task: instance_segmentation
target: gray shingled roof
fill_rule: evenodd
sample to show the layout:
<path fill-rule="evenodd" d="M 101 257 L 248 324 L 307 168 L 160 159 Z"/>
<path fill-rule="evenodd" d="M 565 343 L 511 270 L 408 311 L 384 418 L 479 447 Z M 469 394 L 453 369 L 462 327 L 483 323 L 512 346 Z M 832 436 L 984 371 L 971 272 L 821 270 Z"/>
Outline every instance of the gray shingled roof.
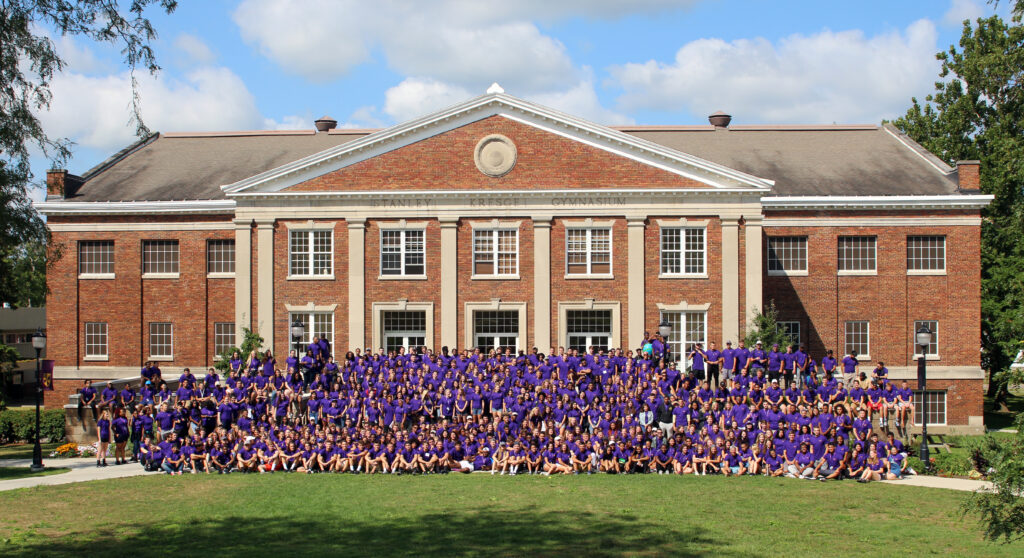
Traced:
<path fill-rule="evenodd" d="M 773 196 L 848 195 L 933 195 L 957 193 L 953 170 L 894 129 L 885 127 L 735 127 L 725 130 L 708 127 L 654 127 L 619 128 L 626 133 L 762 178 L 774 180 Z M 342 133 L 242 135 L 195 134 L 190 136 L 171 134 L 150 138 L 130 147 L 83 175 L 84 182 L 71 199 L 75 201 L 150 201 L 224 199 L 220 187 L 368 134 L 367 130 Z"/>
<path fill-rule="evenodd" d="M 0 308 L 0 331 L 31 331 L 41 327 L 46 328 L 46 311 L 45 307 L 24 308 Z"/>

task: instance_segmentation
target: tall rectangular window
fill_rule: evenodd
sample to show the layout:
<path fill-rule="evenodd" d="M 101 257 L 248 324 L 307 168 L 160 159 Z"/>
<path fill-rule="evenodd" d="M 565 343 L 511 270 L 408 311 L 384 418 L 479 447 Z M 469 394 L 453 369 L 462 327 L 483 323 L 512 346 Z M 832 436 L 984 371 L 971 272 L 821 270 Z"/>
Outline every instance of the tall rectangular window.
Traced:
<path fill-rule="evenodd" d="M 386 352 L 398 351 L 401 347 L 407 351 L 425 346 L 426 336 L 426 312 L 418 310 L 399 311 L 383 311 L 381 316 L 383 344 Z"/>
<path fill-rule="evenodd" d="M 305 346 L 311 343 L 314 337 L 324 338 L 333 345 L 334 341 L 333 335 L 334 331 L 334 314 L 331 312 L 306 312 L 304 313 L 291 313 L 289 316 L 289 324 L 297 320 L 304 325 L 304 335 L 302 341 L 304 352 Z M 293 349 L 295 342 L 291 337 L 289 331 L 288 337 L 289 347 Z"/>
<path fill-rule="evenodd" d="M 846 353 L 855 352 L 860 356 L 870 356 L 870 325 L 868 321 L 847 321 L 845 324 L 845 345 L 844 349 Z"/>
<path fill-rule="evenodd" d="M 771 237 L 767 238 L 768 250 L 768 271 L 782 274 L 786 272 L 804 272 L 808 271 L 807 260 L 807 237 L 800 236 L 792 237 Z"/>
<path fill-rule="evenodd" d="M 150 356 L 164 358 L 173 358 L 173 324 L 164 322 L 151 322 L 149 326 L 150 350 Z"/>
<path fill-rule="evenodd" d="M 924 413 L 927 412 L 928 425 L 946 425 L 946 404 L 947 394 L 945 390 L 914 390 L 913 394 L 915 413 L 915 423 L 919 425 L 923 423 Z"/>
<path fill-rule="evenodd" d="M 566 273 L 570 275 L 608 275 L 612 273 L 611 260 L 611 228 L 568 228 L 566 232 Z"/>
<path fill-rule="evenodd" d="M 214 351 L 215 355 L 219 355 L 224 351 L 234 346 L 235 342 L 235 323 L 214 323 Z"/>
<path fill-rule="evenodd" d="M 88 322 L 83 325 L 85 325 L 85 356 L 96 358 L 107 358 L 108 354 L 108 323 Z"/>
<path fill-rule="evenodd" d="M 608 350 L 612 332 L 612 312 L 608 310 L 566 310 L 567 348 L 578 350 L 581 354 L 593 346 L 597 351 Z"/>
<path fill-rule="evenodd" d="M 235 241 L 231 239 L 220 239 L 216 240 L 209 240 L 207 244 L 207 273 L 213 274 L 217 273 L 230 274 L 235 272 Z"/>
<path fill-rule="evenodd" d="M 932 333 L 931 343 L 927 347 L 924 355 L 934 356 L 938 356 L 939 337 L 938 324 L 938 320 L 923 320 L 919 321 L 915 321 L 913 329 L 911 333 L 911 341 L 914 346 L 914 355 L 920 355 L 920 346 L 916 344 L 916 332 L 923 326 L 927 327 Z"/>
<path fill-rule="evenodd" d="M 328 277 L 333 275 L 333 230 L 327 229 L 325 230 L 291 230 L 289 236 L 289 275 L 294 276 L 319 277 Z"/>
<path fill-rule="evenodd" d="M 702 311 L 663 311 L 660 318 L 672 325 L 672 332 L 669 337 L 668 342 L 670 353 L 674 358 L 680 359 L 685 358 L 693 348 L 696 342 L 706 346 L 707 328 L 707 313 Z"/>
<path fill-rule="evenodd" d="M 518 230 L 512 229 L 499 229 L 497 230 L 477 230 L 473 232 L 474 267 L 473 271 L 474 275 L 484 275 L 513 276 L 518 274 Z"/>
<path fill-rule="evenodd" d="M 940 272 L 945 271 L 945 261 L 946 253 L 945 244 L 947 239 L 943 236 L 907 236 L 907 271 L 923 271 Z"/>
<path fill-rule="evenodd" d="M 114 241 L 81 241 L 79 244 L 79 274 L 88 275 L 114 275 Z"/>
<path fill-rule="evenodd" d="M 706 268 L 706 229 L 702 227 L 679 227 L 669 228 L 661 228 L 661 273 L 665 275 L 704 275 Z"/>
<path fill-rule="evenodd" d="M 802 342 L 801 335 L 801 323 L 798 321 L 777 321 L 777 330 L 785 335 L 790 339 L 791 343 L 799 346 Z"/>
<path fill-rule="evenodd" d="M 474 340 L 477 348 L 486 353 L 495 348 L 502 352 L 507 348 L 518 351 L 519 319 L 519 311 L 475 311 L 473 316 Z"/>
<path fill-rule="evenodd" d="M 175 274 L 179 273 L 179 241 L 175 240 L 147 240 L 143 242 L 143 274 Z"/>
<path fill-rule="evenodd" d="M 876 236 L 844 236 L 838 238 L 838 271 L 863 272 L 876 272 Z"/>
<path fill-rule="evenodd" d="M 380 272 L 382 276 L 425 276 L 425 230 L 381 230 L 381 260 Z"/>

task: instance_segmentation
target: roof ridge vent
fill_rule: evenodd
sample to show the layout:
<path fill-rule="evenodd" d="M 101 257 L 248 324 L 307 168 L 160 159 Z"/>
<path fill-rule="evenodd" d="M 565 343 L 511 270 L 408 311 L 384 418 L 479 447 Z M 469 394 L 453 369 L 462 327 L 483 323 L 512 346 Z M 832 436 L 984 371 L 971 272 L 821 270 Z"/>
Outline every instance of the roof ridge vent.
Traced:
<path fill-rule="evenodd" d="M 332 130 L 336 128 L 338 123 L 336 120 L 329 116 L 325 115 L 318 119 L 314 123 L 316 128 L 318 132 L 324 132 Z"/>
<path fill-rule="evenodd" d="M 708 118 L 710 124 L 716 128 L 728 128 L 732 117 L 724 112 L 719 110 L 712 114 Z"/>

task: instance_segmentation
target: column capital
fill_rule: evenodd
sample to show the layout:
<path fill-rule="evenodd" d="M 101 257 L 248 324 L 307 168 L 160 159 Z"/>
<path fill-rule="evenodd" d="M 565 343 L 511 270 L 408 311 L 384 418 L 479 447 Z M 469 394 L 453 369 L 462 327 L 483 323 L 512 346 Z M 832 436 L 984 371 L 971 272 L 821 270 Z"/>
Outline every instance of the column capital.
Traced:
<path fill-rule="evenodd" d="M 236 229 L 251 228 L 253 221 L 252 219 L 233 219 L 233 223 Z"/>
<path fill-rule="evenodd" d="M 542 214 L 540 215 L 535 215 L 531 217 L 533 224 L 534 228 L 550 228 L 552 224 L 553 216 L 549 215 Z"/>
<path fill-rule="evenodd" d="M 272 229 L 276 221 L 275 219 L 256 219 L 255 221 L 257 228 L 263 230 Z"/>
<path fill-rule="evenodd" d="M 735 227 L 739 225 L 740 216 L 724 215 L 719 217 L 722 225 L 723 226 L 728 226 Z"/>
<path fill-rule="evenodd" d="M 639 226 L 641 227 L 646 225 L 647 213 L 630 213 L 625 216 L 627 222 L 627 226 Z"/>
<path fill-rule="evenodd" d="M 348 229 L 365 229 L 367 219 L 364 217 L 352 217 L 346 218 Z"/>
<path fill-rule="evenodd" d="M 445 216 L 439 216 L 438 220 L 442 229 L 456 228 L 458 224 L 459 216 L 443 215 Z"/>

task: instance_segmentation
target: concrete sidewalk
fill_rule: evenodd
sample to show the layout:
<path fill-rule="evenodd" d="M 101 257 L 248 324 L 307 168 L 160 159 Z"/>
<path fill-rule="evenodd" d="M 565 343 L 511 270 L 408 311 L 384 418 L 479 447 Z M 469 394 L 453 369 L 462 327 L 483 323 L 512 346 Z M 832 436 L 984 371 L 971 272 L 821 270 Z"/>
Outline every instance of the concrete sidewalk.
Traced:
<path fill-rule="evenodd" d="M 44 485 L 55 485 L 96 480 L 137 476 L 147 474 L 158 474 L 145 472 L 141 465 L 137 463 L 115 466 L 112 459 L 108 461 L 108 467 L 96 468 L 96 459 L 88 458 L 66 458 L 58 459 L 44 459 L 44 465 L 53 468 L 70 468 L 70 472 L 46 476 L 30 477 L 0 481 L 0 491 Z M 32 459 L 0 459 L 0 467 L 22 467 L 27 468 L 32 464 Z"/>

